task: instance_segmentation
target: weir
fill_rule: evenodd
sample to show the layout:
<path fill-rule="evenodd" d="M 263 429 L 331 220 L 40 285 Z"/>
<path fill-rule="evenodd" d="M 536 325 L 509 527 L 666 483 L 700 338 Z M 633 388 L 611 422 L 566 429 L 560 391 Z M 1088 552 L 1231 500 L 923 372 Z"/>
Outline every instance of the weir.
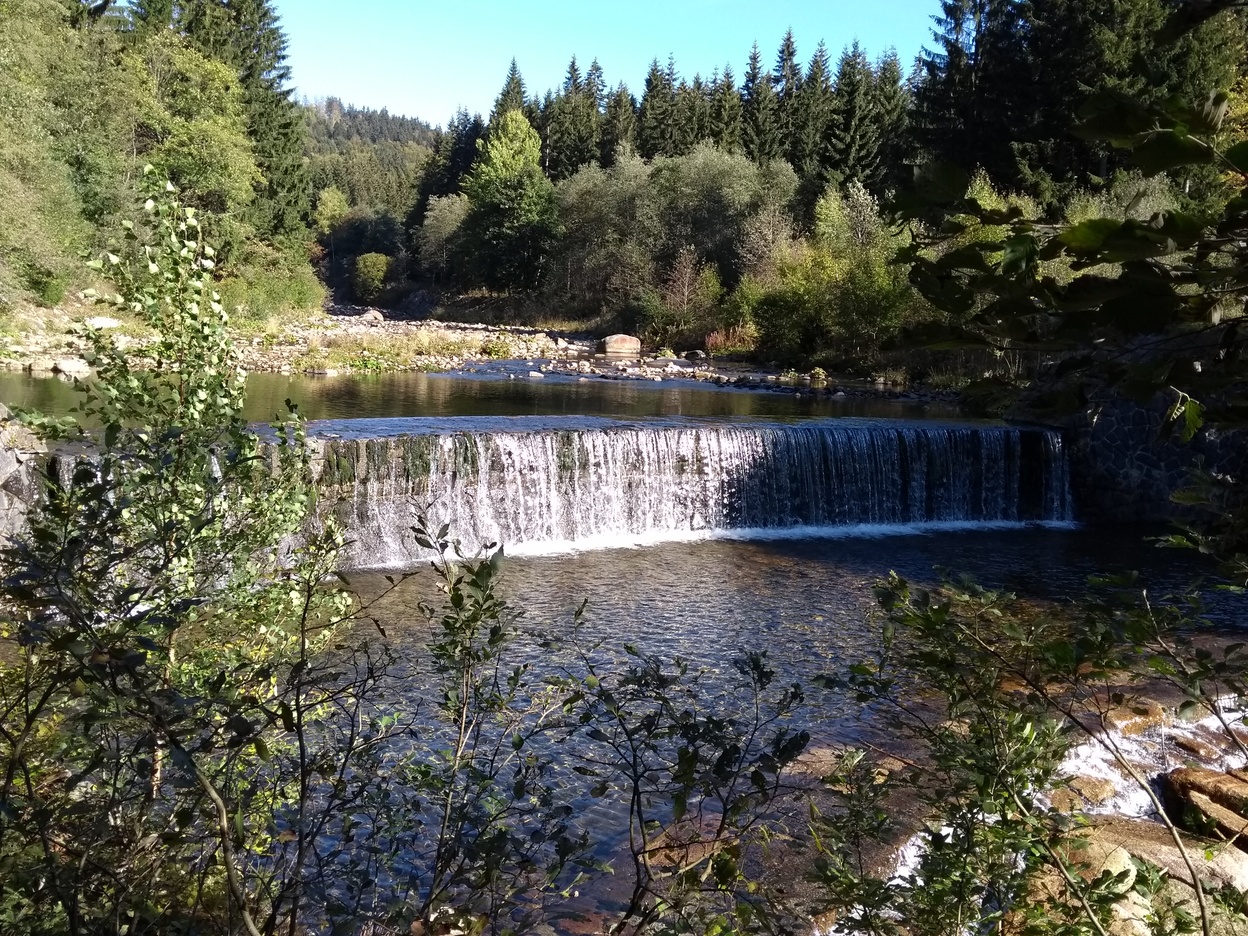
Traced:
<path fill-rule="evenodd" d="M 446 523 L 469 551 L 487 543 L 501 543 L 509 553 L 536 553 L 720 536 L 748 538 L 861 535 L 1034 524 L 1068 524 L 1073 520 L 1068 463 L 1060 433 L 1042 429 L 846 419 L 786 424 L 684 420 L 624 424 L 607 420 L 514 417 L 496 420 L 368 420 L 315 424 L 321 494 L 352 540 L 345 563 L 354 568 L 409 566 L 425 558 L 414 544 L 410 529 L 423 509 L 435 525 Z"/>

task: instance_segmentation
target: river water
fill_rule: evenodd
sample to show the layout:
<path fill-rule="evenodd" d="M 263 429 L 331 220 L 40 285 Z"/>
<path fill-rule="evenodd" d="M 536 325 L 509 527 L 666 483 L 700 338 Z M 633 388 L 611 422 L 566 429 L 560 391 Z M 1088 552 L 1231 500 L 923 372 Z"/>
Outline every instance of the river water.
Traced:
<path fill-rule="evenodd" d="M 249 377 L 247 415 L 257 422 L 272 417 L 288 397 L 299 404 L 321 442 L 338 509 L 349 533 L 351 565 L 420 569 L 424 557 L 407 543 L 418 508 L 440 509 L 472 548 L 484 540 L 501 541 L 505 556 L 500 591 L 518 614 L 513 659 L 549 669 L 571 664 L 550 654 L 548 639 L 569 640 L 575 609 L 589 601 L 578 639 L 619 655 L 627 644 L 706 674 L 704 702 L 715 703 L 732 676 L 729 661 L 744 651 L 765 651 L 781 682 L 808 686 L 806 704 L 790 720 L 821 745 L 860 741 L 889 745 L 893 726 L 842 695 L 813 688 L 819 678 L 870 656 L 880 630 L 871 588 L 893 570 L 924 586 L 937 583 L 945 570 L 1037 600 L 1078 596 L 1092 574 L 1140 569 L 1156 594 L 1181 587 L 1203 570 L 1196 556 L 1157 549 L 1145 538 L 1159 530 L 1082 528 L 1070 499 L 1061 438 L 1055 434 L 963 421 L 950 408 L 913 401 L 798 397 L 677 382 L 651 383 L 528 377 L 525 361 L 472 374 L 333 378 Z M 442 691 L 427 649 L 434 630 L 420 604 L 437 599 L 428 569 L 392 589 L 381 571 L 356 571 L 349 578 L 399 653 L 402 680 L 395 708 L 426 708 Z M 61 381 L 0 375 L 0 402 L 59 415 L 73 403 L 73 388 Z M 620 846 L 622 805 L 577 801 L 604 857 Z M 1244 624 L 1237 603 L 1213 603 L 1214 614 L 1227 625 Z"/>

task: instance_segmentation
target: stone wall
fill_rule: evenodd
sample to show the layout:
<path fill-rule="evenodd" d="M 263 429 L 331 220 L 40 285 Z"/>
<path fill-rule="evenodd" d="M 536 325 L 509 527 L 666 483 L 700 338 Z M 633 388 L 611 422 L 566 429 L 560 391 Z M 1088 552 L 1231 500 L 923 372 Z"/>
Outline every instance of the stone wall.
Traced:
<path fill-rule="evenodd" d="M 9 411 L 0 403 L 0 542 L 4 542 L 23 528 L 28 508 L 41 494 L 40 480 L 37 474 L 41 463 L 39 456 L 46 452 L 44 445 L 31 433 L 19 424 L 9 420 Z"/>
<path fill-rule="evenodd" d="M 1155 522 L 1180 518 L 1184 509 L 1172 502 L 1171 494 L 1189 484 L 1191 470 L 1199 465 L 1216 473 L 1244 480 L 1248 466 L 1248 431 L 1205 428 L 1190 443 L 1183 443 L 1177 431 L 1162 428 L 1172 400 L 1160 394 L 1147 405 L 1108 395 L 1093 401 L 1081 413 L 1066 422 L 1066 435 L 1071 461 L 1073 490 L 1078 518 L 1090 522 Z"/>

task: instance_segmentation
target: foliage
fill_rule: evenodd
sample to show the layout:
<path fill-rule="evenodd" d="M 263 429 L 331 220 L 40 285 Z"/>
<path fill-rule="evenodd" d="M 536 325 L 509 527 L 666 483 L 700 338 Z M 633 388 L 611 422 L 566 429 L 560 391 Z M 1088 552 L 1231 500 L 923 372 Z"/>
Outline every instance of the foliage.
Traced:
<path fill-rule="evenodd" d="M 147 28 L 142 17 L 161 14 L 141 6 L 116 15 L 78 18 L 70 5 L 42 0 L 9 0 L 0 11 L 5 23 L 0 59 L 4 99 L 0 101 L 0 120 L 4 124 L 3 203 L 0 220 L 0 286 L 10 299 L 29 292 L 49 303 L 63 290 L 88 285 L 76 258 L 99 244 L 120 219 L 140 220 L 130 212 L 143 180 L 142 167 L 150 162 L 176 181 L 220 250 L 221 267 L 245 279 L 256 277 L 238 265 L 257 254 L 299 255 L 301 223 L 277 233 L 257 223 L 261 202 L 272 206 L 284 198 L 274 188 L 276 176 L 262 172 L 278 157 L 266 148 L 254 106 L 259 87 L 277 74 L 253 83 L 253 75 L 232 58 L 240 39 L 228 23 L 217 56 L 171 29 Z M 294 143 L 302 166 L 301 137 Z M 274 133 L 298 130 L 292 125 Z"/>
<path fill-rule="evenodd" d="M 891 262 L 897 251 L 905 245 L 904 237 L 886 228 L 874 199 L 860 186 L 851 186 L 844 198 L 833 189 L 816 204 L 814 238 L 809 247 L 779 264 L 774 283 L 753 305 L 752 314 L 759 331 L 759 355 L 786 364 L 832 363 L 851 366 L 874 361 L 885 342 L 893 338 L 902 326 L 914 322 L 922 311 L 902 269 Z"/>
<path fill-rule="evenodd" d="M 283 564 L 279 541 L 299 528 L 310 504 L 302 429 L 295 416 L 278 425 L 277 442 L 267 459 L 241 416 L 242 383 L 224 327 L 225 314 L 211 287 L 212 252 L 201 245 L 196 212 L 162 196 L 148 201 L 152 238 L 133 267 L 110 254 L 105 265 L 123 289 L 114 302 L 158 330 L 153 370 L 137 370 L 107 335 L 93 333 L 98 380 L 81 385 L 80 418 L 101 427 L 98 433 L 71 432 L 91 447 L 91 458 L 71 458 L 66 482 L 50 465 L 43 502 L 29 518 L 29 529 L 5 549 L 5 635 L 19 651 L 3 663 L 0 741 L 4 766 L 0 844 L 7 867 L 1 899 L 11 925 L 38 931 L 169 931 L 233 905 L 251 925 L 262 908 L 283 916 L 296 893 L 266 894 L 275 829 L 272 792 L 255 768 L 282 720 L 311 718 L 323 700 L 307 657 L 329 639 L 341 601 L 318 587 L 334 538 L 310 540 L 295 568 Z M 320 822 L 297 833 L 300 864 Z"/>
<path fill-rule="evenodd" d="M 365 253 L 356 257 L 354 264 L 353 287 L 357 300 L 366 304 L 371 302 L 379 296 L 385 284 L 390 269 L 391 259 L 383 253 Z"/>
<path fill-rule="evenodd" d="M 706 337 L 718 327 L 718 308 L 723 291 L 714 269 L 700 264 L 692 248 L 686 248 L 678 254 L 659 291 L 644 294 L 642 299 L 643 321 L 647 336 L 658 346 L 682 349 L 704 346 Z"/>
<path fill-rule="evenodd" d="M 845 932 L 947 933 L 989 925 L 1020 931 L 1101 934 L 1116 929 L 1114 906 L 1132 887 L 1159 920 L 1165 911 L 1148 874 L 1098 868 L 1085 820 L 1050 809 L 1044 795 L 1060 781 L 1059 767 L 1075 743 L 1099 744 L 1146 793 L 1179 848 L 1185 836 L 1142 774 L 1104 728 L 1116 707 L 1131 705 L 1130 677 L 1166 675 L 1206 712 L 1217 708 L 1216 695 L 1240 669 L 1236 652 L 1220 668 L 1183 633 L 1199 623 L 1184 598 L 1151 602 L 1125 581 L 1106 600 L 1043 610 L 966 582 L 951 582 L 934 592 L 918 590 L 894 575 L 876 590 L 885 616 L 880 653 L 830 682 L 856 694 L 860 702 L 892 713 L 896 730 L 915 740 L 923 754 L 903 768 L 881 771 L 858 751 L 849 751 L 826 782 L 838 801 L 838 812 L 815 819 L 820 857 L 815 874 L 828 890 Z M 896 832 L 888 807 L 895 797 L 919 795 L 925 817 L 917 838 L 918 860 L 887 878 L 863 864 L 863 854 Z M 1215 915 L 1194 868 L 1203 858 L 1194 850 L 1183 855 L 1206 933 Z"/>
<path fill-rule="evenodd" d="M 557 229 L 554 188 L 541 170 L 541 141 L 522 113 L 512 110 L 500 118 L 497 128 L 481 148 L 482 158 L 465 182 L 464 189 L 471 205 L 464 223 L 464 233 L 474 264 L 476 277 L 487 285 L 510 290 L 524 290 L 536 286 L 542 271 L 542 261 Z"/>
<path fill-rule="evenodd" d="M 421 268 L 436 280 L 452 277 L 465 258 L 460 255 L 462 228 L 469 211 L 469 202 L 465 195 L 435 197 L 431 200 L 418 236 L 418 251 Z"/>

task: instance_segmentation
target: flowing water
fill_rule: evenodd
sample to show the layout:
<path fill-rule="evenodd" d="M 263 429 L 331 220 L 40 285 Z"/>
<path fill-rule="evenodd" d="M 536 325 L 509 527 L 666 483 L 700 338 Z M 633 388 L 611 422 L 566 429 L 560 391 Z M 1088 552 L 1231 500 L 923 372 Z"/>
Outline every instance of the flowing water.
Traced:
<path fill-rule="evenodd" d="M 505 420 L 358 420 L 312 424 L 322 443 L 322 480 L 340 496 L 335 511 L 351 538 L 348 565 L 406 567 L 419 559 L 408 534 L 422 510 L 435 526 L 445 522 L 470 548 L 497 542 L 513 553 L 544 553 L 715 537 L 740 539 L 858 535 L 1008 526 L 1031 523 L 1064 525 L 1073 521 L 1067 465 L 1059 433 L 1008 427 L 846 419 L 787 423 L 710 420 L 669 420 L 625 423 L 597 419 L 510 418 Z"/>

